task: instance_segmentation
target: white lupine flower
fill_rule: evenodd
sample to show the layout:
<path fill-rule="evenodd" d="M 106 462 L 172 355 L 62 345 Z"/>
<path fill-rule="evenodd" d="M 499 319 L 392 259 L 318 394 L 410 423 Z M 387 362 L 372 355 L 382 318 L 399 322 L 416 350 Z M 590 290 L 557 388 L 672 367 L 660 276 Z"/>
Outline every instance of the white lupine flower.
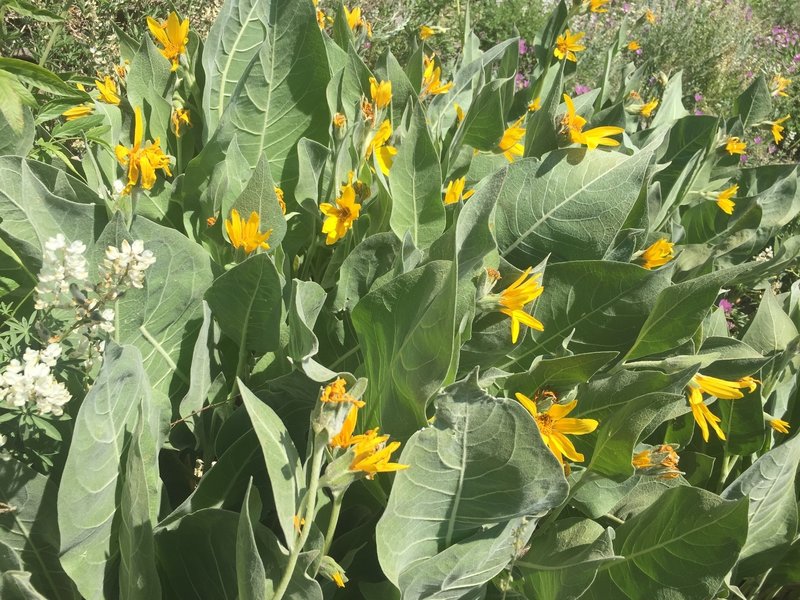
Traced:
<path fill-rule="evenodd" d="M 114 280 L 120 288 L 131 286 L 135 288 L 143 288 L 145 271 L 155 263 L 156 259 L 152 251 L 144 249 L 144 244 L 142 240 L 135 240 L 132 244 L 123 239 L 120 249 L 114 246 L 107 247 L 104 262 L 99 266 L 101 274 L 109 284 Z"/>
<path fill-rule="evenodd" d="M 38 275 L 38 282 L 35 290 L 36 294 L 35 307 L 38 311 L 53 307 L 64 307 L 72 305 L 72 299 L 69 289 L 71 283 L 82 284 L 88 279 L 87 262 L 83 255 L 87 248 L 80 240 L 67 244 L 63 234 L 58 234 L 54 237 L 49 238 L 45 244 L 45 249 L 42 267 Z"/>
<path fill-rule="evenodd" d="M 11 360 L 0 377 L 0 401 L 4 401 L 9 405 L 20 408 L 34 403 L 40 414 L 52 413 L 57 416 L 63 414 L 63 407 L 72 397 L 64 385 L 55 379 L 51 370 L 55 365 L 61 353 L 61 347 L 57 344 L 49 344 L 45 349 L 38 351 L 29 348 L 24 351 L 22 362 L 16 359 Z"/>
<path fill-rule="evenodd" d="M 6 444 L 7 440 L 7 436 L 0 434 L 0 447 L 2 447 Z"/>

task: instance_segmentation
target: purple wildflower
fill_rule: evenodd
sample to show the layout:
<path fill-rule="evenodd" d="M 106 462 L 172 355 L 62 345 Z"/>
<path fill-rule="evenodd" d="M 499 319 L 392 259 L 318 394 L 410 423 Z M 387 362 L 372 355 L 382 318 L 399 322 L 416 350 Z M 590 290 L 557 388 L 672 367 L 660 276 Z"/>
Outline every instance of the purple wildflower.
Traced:
<path fill-rule="evenodd" d="M 757 145 L 762 143 L 763 141 L 762 137 L 759 135 L 758 135 L 754 137 L 753 142 L 753 143 Z"/>
<path fill-rule="evenodd" d="M 581 84 L 575 84 L 574 89 L 574 95 L 577 96 L 588 93 L 589 92 L 593 90 L 590 86 Z"/>
<path fill-rule="evenodd" d="M 702 102 L 704 98 L 704 97 L 701 92 L 697 92 L 694 94 L 694 98 L 695 102 Z"/>
<path fill-rule="evenodd" d="M 518 42 L 518 51 L 520 55 L 524 54 L 527 52 L 528 48 L 526 42 L 524 38 L 520 38 Z"/>
<path fill-rule="evenodd" d="M 733 308 L 733 304 L 727 299 L 724 298 L 719 300 L 718 305 L 723 311 L 727 316 L 731 313 Z"/>

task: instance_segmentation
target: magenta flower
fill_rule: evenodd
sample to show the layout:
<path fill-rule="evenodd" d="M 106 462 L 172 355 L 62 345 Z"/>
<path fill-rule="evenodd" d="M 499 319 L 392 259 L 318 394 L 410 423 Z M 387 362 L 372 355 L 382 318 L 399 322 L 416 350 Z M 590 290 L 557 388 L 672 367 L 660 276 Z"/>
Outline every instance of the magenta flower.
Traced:
<path fill-rule="evenodd" d="M 524 54 L 527 52 L 528 48 L 526 44 L 526 42 L 524 38 L 520 38 L 518 42 L 518 51 L 520 55 Z"/>
<path fill-rule="evenodd" d="M 719 309 L 720 307 L 727 316 L 732 312 L 733 305 L 728 299 L 722 298 L 718 303 Z"/>
<path fill-rule="evenodd" d="M 575 84 L 574 89 L 574 95 L 577 96 L 588 93 L 589 92 L 593 90 L 590 86 L 581 84 Z"/>

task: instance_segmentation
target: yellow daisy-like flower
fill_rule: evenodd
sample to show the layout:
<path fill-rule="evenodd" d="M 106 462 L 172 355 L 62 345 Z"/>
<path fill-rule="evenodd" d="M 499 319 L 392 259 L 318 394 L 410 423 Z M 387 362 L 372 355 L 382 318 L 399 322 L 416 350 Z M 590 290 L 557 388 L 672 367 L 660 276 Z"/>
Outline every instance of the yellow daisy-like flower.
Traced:
<path fill-rule="evenodd" d="M 541 97 L 537 97 L 534 99 L 528 104 L 527 109 L 530 112 L 534 112 L 541 109 Z"/>
<path fill-rule="evenodd" d="M 420 39 L 424 41 L 436 34 L 436 32 L 433 28 L 426 25 L 421 25 L 419 28 L 419 33 Z"/>
<path fill-rule="evenodd" d="M 718 193 L 715 201 L 720 209 L 728 215 L 732 215 L 735 207 L 735 203 L 732 199 L 737 193 L 739 188 L 738 184 L 736 184 Z"/>
<path fill-rule="evenodd" d="M 652 10 L 648 9 L 645 12 L 644 16 L 647 22 L 651 24 L 655 24 L 656 20 L 656 16 L 654 12 Z"/>
<path fill-rule="evenodd" d="M 777 432 L 784 434 L 789 434 L 790 424 L 789 422 L 779 419 L 774 418 L 769 420 L 769 424 L 771 428 Z"/>
<path fill-rule="evenodd" d="M 507 288 L 501 292 L 499 298 L 500 312 L 511 318 L 511 329 L 512 343 L 516 343 L 519 337 L 521 323 L 538 331 L 544 331 L 543 324 L 531 315 L 525 311 L 525 306 L 540 296 L 543 292 L 543 288 L 538 280 L 541 276 L 541 272 L 531 275 L 533 269 L 529 267 Z"/>
<path fill-rule="evenodd" d="M 563 130 L 567 135 L 571 142 L 585 145 L 591 150 L 595 149 L 599 146 L 617 146 L 621 143 L 613 139 L 607 136 L 617 135 L 623 133 L 624 129 L 620 127 L 610 126 L 603 126 L 594 128 L 584 132 L 583 128 L 586 123 L 586 119 L 577 114 L 572 99 L 564 93 L 563 98 L 567 107 L 567 112 L 562 119 Z"/>
<path fill-rule="evenodd" d="M 333 23 L 333 18 L 329 16 L 321 9 L 317 8 L 316 11 L 316 17 L 318 25 L 321 30 L 325 29 L 326 25 Z"/>
<path fill-rule="evenodd" d="M 573 411 L 577 404 L 577 398 L 566 404 L 553 403 L 546 412 L 538 412 L 535 401 L 520 393 L 515 393 L 516 397 L 534 418 L 544 443 L 556 457 L 563 466 L 567 467 L 565 458 L 573 462 L 580 462 L 584 461 L 584 455 L 578 452 L 566 435 L 584 435 L 592 432 L 598 427 L 598 421 L 591 419 L 566 418 L 569 413 Z"/>
<path fill-rule="evenodd" d="M 119 164 L 128 169 L 128 182 L 123 193 L 128 193 L 139 181 L 142 188 L 148 190 L 152 188 L 156 181 L 156 170 L 160 169 L 166 176 L 171 176 L 169 157 L 160 149 L 160 138 L 155 138 L 154 142 L 143 145 L 144 139 L 144 127 L 140 107 L 136 107 L 134 111 L 134 136 L 131 149 L 119 144 L 114 151 Z"/>
<path fill-rule="evenodd" d="M 683 473 L 677 468 L 680 458 L 672 445 L 664 444 L 659 446 L 644 450 L 634 455 L 632 459 L 632 465 L 643 475 L 655 475 L 660 479 L 675 479 Z"/>
<path fill-rule="evenodd" d="M 524 152 L 524 147 L 521 141 L 524 137 L 527 130 L 521 124 L 524 117 L 520 117 L 517 121 L 506 129 L 498 145 L 498 147 L 509 162 L 513 162 L 518 157 L 522 157 Z"/>
<path fill-rule="evenodd" d="M 589 8 L 590 12 L 597 13 L 607 13 L 608 11 L 605 5 L 611 1 L 609 0 L 589 0 Z"/>
<path fill-rule="evenodd" d="M 659 100 L 653 99 L 642 106 L 639 110 L 640 115 L 646 118 L 650 118 L 657 107 L 659 103 Z"/>
<path fill-rule="evenodd" d="M 172 129 L 176 137 L 180 137 L 182 127 L 186 126 L 191 127 L 192 125 L 189 110 L 185 108 L 175 108 L 171 115 L 171 121 Z"/>
<path fill-rule="evenodd" d="M 372 139 L 367 148 L 366 155 L 367 160 L 374 153 L 379 168 L 384 175 L 388 175 L 397 151 L 395 147 L 387 145 L 387 143 L 392 134 L 392 126 L 390 121 L 386 119 L 381 124 Z"/>
<path fill-rule="evenodd" d="M 329 445 L 334 448 L 346 448 L 365 439 L 365 435 L 353 435 L 357 422 L 358 410 L 359 406 L 354 404 L 348 414 L 339 433 L 331 439 Z"/>
<path fill-rule="evenodd" d="M 712 413 L 709 408 L 703 401 L 703 393 L 722 399 L 733 400 L 743 398 L 743 393 L 739 390 L 746 389 L 751 392 L 755 391 L 759 381 L 749 376 L 736 381 L 731 381 L 696 373 L 687 386 L 688 400 L 695 420 L 701 430 L 705 442 L 709 440 L 709 425 L 714 429 L 719 439 L 726 440 L 725 436 L 718 424 L 722 420 Z"/>
<path fill-rule="evenodd" d="M 631 40 L 627 45 L 627 49 L 632 52 L 641 49 L 641 47 L 637 40 Z"/>
<path fill-rule="evenodd" d="M 386 107 L 390 104 L 392 96 L 392 86 L 391 81 L 384 81 L 378 82 L 374 77 L 370 77 L 370 92 L 373 101 L 379 109 Z"/>
<path fill-rule="evenodd" d="M 283 190 L 279 187 L 274 187 L 274 192 L 277 198 L 283 215 L 287 214 L 286 213 L 286 209 L 285 198 Z"/>
<path fill-rule="evenodd" d="M 361 205 L 355 202 L 356 196 L 352 181 L 354 173 L 350 172 L 347 183 L 341 186 L 341 193 L 336 200 L 336 205 L 325 203 L 320 204 L 320 209 L 325 217 L 322 228 L 322 233 L 326 234 L 326 245 L 331 245 L 345 236 L 352 227 L 355 220 L 360 216 Z"/>
<path fill-rule="evenodd" d="M 397 441 L 386 444 L 389 435 L 378 435 L 378 427 L 366 432 L 360 441 L 354 445 L 354 456 L 350 465 L 350 470 L 365 472 L 367 479 L 373 479 L 376 473 L 397 471 L 406 469 L 410 466 L 391 462 L 391 455 L 400 447 L 401 443 Z"/>
<path fill-rule="evenodd" d="M 771 84 L 772 96 L 788 97 L 788 93 L 786 91 L 792 82 L 793 81 L 778 74 L 773 77 Z"/>
<path fill-rule="evenodd" d="M 566 29 L 563 34 L 558 36 L 556 40 L 556 46 L 554 50 L 554 56 L 561 61 L 565 59 L 576 63 L 577 57 L 575 53 L 585 50 L 585 46 L 579 43 L 581 39 L 586 35 L 582 32 L 572 34 L 569 29 Z"/>
<path fill-rule="evenodd" d="M 263 233 L 260 232 L 260 218 L 258 212 L 252 211 L 247 221 L 240 215 L 236 209 L 232 209 L 231 214 L 231 218 L 225 220 L 225 228 L 232 246 L 237 249 L 243 249 L 246 255 L 248 255 L 257 249 L 269 250 L 270 247 L 267 241 L 273 231 L 271 229 Z"/>
<path fill-rule="evenodd" d="M 730 136 L 732 137 L 727 138 L 725 145 L 725 149 L 730 155 L 737 154 L 744 154 L 746 150 L 746 142 L 735 136 Z"/>
<path fill-rule="evenodd" d="M 448 182 L 444 198 L 444 204 L 448 205 L 457 203 L 462 200 L 466 200 L 474 194 L 474 190 L 469 190 L 465 193 L 464 190 L 466 177 L 462 177 Z"/>
<path fill-rule="evenodd" d="M 62 113 L 66 120 L 70 121 L 87 116 L 92 114 L 94 110 L 94 106 L 91 104 L 83 104 L 76 106 L 72 107 Z"/>
<path fill-rule="evenodd" d="M 327 385 L 323 390 L 320 397 L 320 402 L 340 404 L 345 403 L 349 403 L 358 408 L 365 407 L 365 402 L 358 400 L 346 391 L 346 382 L 342 377 L 337 377 L 334 381 Z"/>
<path fill-rule="evenodd" d="M 343 6 L 348 26 L 353 32 L 365 30 L 368 37 L 371 37 L 372 33 L 371 25 L 363 18 L 360 6 L 355 8 L 351 11 L 345 6 Z"/>
<path fill-rule="evenodd" d="M 456 112 L 456 115 L 458 123 L 460 123 L 464 120 L 465 114 L 462 108 L 459 104 L 455 103 L 453 103 L 454 108 Z"/>
<path fill-rule="evenodd" d="M 160 23 L 151 17 L 147 17 L 147 22 L 149 30 L 154 37 L 162 46 L 160 53 L 172 63 L 171 70 L 176 71 L 179 65 L 180 56 L 186 52 L 186 45 L 188 41 L 189 23 L 188 19 L 180 21 L 175 11 L 171 12 L 166 20 Z"/>
<path fill-rule="evenodd" d="M 673 249 L 674 243 L 670 242 L 664 238 L 658 240 L 642 252 L 640 258 L 643 268 L 650 270 L 664 265 L 674 258 Z"/>
<path fill-rule="evenodd" d="M 441 83 L 441 68 L 436 65 L 434 54 L 430 56 L 423 55 L 424 66 L 421 96 L 434 95 L 438 95 L 446 93 L 452 88 L 453 82 Z"/>
<path fill-rule="evenodd" d="M 118 89 L 115 81 L 109 76 L 105 76 L 103 81 L 95 80 L 95 85 L 100 95 L 100 100 L 105 103 L 115 105 L 120 105 L 120 98 L 118 94 Z"/>
<path fill-rule="evenodd" d="M 781 124 L 791 118 L 791 115 L 787 115 L 771 123 L 771 132 L 773 136 L 774 140 L 776 144 L 780 143 L 784 138 L 783 133 L 785 127 Z"/>

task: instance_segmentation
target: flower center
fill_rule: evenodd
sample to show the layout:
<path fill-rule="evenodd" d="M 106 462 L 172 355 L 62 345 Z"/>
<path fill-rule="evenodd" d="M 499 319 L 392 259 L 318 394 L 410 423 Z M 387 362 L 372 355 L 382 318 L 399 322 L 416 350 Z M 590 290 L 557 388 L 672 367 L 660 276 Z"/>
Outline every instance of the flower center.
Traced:
<path fill-rule="evenodd" d="M 553 427 L 554 421 L 550 415 L 543 413 L 535 416 L 537 424 L 542 435 L 550 435 Z"/>

